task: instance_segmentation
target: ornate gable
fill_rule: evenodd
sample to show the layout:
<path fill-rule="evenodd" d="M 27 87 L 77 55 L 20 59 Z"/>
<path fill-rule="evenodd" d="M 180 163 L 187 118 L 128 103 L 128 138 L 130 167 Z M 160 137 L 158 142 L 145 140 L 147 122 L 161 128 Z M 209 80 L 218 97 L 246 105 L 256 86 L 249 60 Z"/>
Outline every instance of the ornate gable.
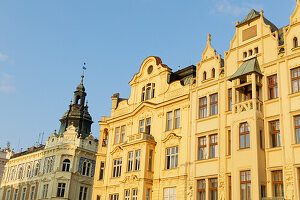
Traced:
<path fill-rule="evenodd" d="M 216 51 L 213 47 L 212 49 L 211 42 L 211 36 L 209 33 L 207 36 L 207 44 L 205 49 L 202 55 L 202 61 L 203 61 L 216 56 Z"/>
<path fill-rule="evenodd" d="M 299 0 L 295 0 L 297 1 L 297 4 L 295 9 L 293 13 L 290 17 L 290 25 L 291 25 L 300 21 L 300 11 L 299 6 L 300 8 L 300 4 Z"/>

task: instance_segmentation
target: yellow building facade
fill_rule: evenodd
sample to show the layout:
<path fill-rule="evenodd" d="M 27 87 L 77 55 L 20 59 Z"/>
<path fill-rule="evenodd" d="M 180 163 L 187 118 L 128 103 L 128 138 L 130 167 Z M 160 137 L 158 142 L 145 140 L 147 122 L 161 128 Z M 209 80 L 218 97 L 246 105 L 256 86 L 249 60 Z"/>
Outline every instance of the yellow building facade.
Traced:
<path fill-rule="evenodd" d="M 300 199 L 300 48 L 298 41 L 300 34 L 300 4 L 298 0 L 295 10 L 290 19 L 290 24 L 279 29 L 264 17 L 263 11 L 252 10 L 244 20 L 236 23 L 236 31 L 223 60 L 211 46 L 211 36 L 208 35 L 206 48 L 197 66 L 192 66 L 173 72 L 156 57 L 149 57 L 142 64 L 139 71 L 130 82 L 131 92 L 129 99 L 121 99 L 117 93 L 112 98 L 112 109 L 110 117 L 103 117 L 99 123 L 101 127 L 93 190 L 93 199 L 101 200 L 138 199 L 148 200 L 191 199 L 199 200 L 232 199 L 250 200 L 267 199 Z"/>

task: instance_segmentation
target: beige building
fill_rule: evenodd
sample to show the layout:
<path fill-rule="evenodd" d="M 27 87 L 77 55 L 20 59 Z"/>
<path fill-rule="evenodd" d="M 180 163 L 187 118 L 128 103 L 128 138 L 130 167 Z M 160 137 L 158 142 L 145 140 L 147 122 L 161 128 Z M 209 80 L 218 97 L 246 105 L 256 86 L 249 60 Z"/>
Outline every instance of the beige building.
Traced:
<path fill-rule="evenodd" d="M 158 57 L 149 57 L 142 64 L 139 71 L 130 82 L 131 92 L 129 99 L 124 99 L 115 94 L 112 98 L 112 109 L 110 117 L 103 117 L 99 123 L 101 127 L 94 184 L 93 199 L 101 200 L 142 199 L 150 200 L 191 199 L 203 200 L 228 199 L 254 200 L 263 199 L 284 199 L 293 200 L 300 199 L 300 47 L 297 42 L 300 37 L 300 4 L 298 0 L 296 8 L 290 19 L 290 24 L 279 29 L 264 17 L 263 11 L 252 10 L 244 20 L 236 23 L 236 31 L 223 60 L 211 46 L 211 36 L 208 35 L 206 48 L 196 68 L 192 66 L 173 73 Z"/>
<path fill-rule="evenodd" d="M 5 149 L 1 149 L 0 147 L 0 180 L 2 180 L 2 177 L 4 172 L 5 166 L 8 161 L 13 153 L 13 152 L 10 148 L 10 143 L 8 143 L 6 148 Z M 0 185 L 1 187 L 1 183 L 0 181 Z"/>
<path fill-rule="evenodd" d="M 90 131 L 92 119 L 88 112 L 88 108 L 85 104 L 85 97 L 86 95 L 82 80 L 74 93 L 74 104 L 71 103 L 68 110 L 62 117 L 60 131 L 57 133 L 55 132 L 48 137 L 46 144 L 35 147 L 28 148 L 28 150 L 17 154 L 14 154 L 6 164 L 1 186 L 0 191 L 0 199 L 5 200 L 25 200 L 48 199 L 75 199 L 84 200 L 91 199 L 92 191 L 92 187 L 95 168 L 95 153 L 97 152 L 98 140 L 92 136 Z"/>

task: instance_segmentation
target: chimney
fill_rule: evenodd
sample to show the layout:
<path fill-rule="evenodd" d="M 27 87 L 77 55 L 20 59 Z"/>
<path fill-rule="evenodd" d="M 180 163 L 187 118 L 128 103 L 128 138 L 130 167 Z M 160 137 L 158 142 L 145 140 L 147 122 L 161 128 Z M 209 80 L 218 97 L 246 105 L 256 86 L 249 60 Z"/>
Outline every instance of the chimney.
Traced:
<path fill-rule="evenodd" d="M 116 94 L 113 94 L 112 98 L 111 96 L 112 102 L 112 109 L 116 109 L 118 105 L 119 97 L 119 93 L 114 93 Z"/>

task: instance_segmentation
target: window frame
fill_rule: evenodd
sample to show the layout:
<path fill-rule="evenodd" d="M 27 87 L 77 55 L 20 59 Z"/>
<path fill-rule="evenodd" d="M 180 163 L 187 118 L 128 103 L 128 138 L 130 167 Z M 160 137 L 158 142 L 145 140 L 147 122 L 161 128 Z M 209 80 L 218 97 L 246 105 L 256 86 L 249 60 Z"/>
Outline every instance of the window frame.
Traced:
<path fill-rule="evenodd" d="M 48 194 L 49 184 L 45 184 L 43 185 L 42 198 L 47 198 Z"/>
<path fill-rule="evenodd" d="M 269 100 L 278 98 L 279 97 L 278 92 L 278 78 L 277 74 L 273 74 L 273 75 L 267 77 L 268 93 L 268 98 Z"/>
<path fill-rule="evenodd" d="M 231 145 L 231 130 L 228 130 L 227 133 L 227 142 L 228 140 L 227 149 L 227 155 L 231 155 L 232 148 Z"/>
<path fill-rule="evenodd" d="M 176 200 L 177 190 L 177 188 L 175 187 L 167 187 L 163 188 L 163 199 L 166 200 L 174 200 L 174 196 L 175 198 L 175 200 Z M 166 191 L 168 191 L 167 194 L 166 196 Z M 172 193 L 169 192 L 173 191 L 172 192 Z"/>
<path fill-rule="evenodd" d="M 148 171 L 152 172 L 152 168 L 153 158 L 153 150 L 151 150 L 153 149 L 149 150 L 149 158 Z"/>
<path fill-rule="evenodd" d="M 113 167 L 112 174 L 112 178 L 117 178 L 121 176 L 122 172 L 122 158 L 115 158 L 117 159 L 113 159 Z"/>
<path fill-rule="evenodd" d="M 291 83 L 292 93 L 296 93 L 300 92 L 300 67 L 296 67 L 296 68 L 291 69 Z M 297 83 L 297 91 L 294 91 L 294 86 L 293 82 L 296 81 Z M 295 70 L 295 75 L 296 75 L 294 78 L 294 72 Z"/>
<path fill-rule="evenodd" d="M 239 149 L 245 149 L 250 148 L 251 145 L 250 144 L 251 143 L 250 140 L 251 142 L 250 135 L 250 130 L 248 122 L 242 122 L 244 123 L 240 123 L 239 128 Z M 244 138 L 244 145 L 245 146 L 241 147 L 241 136 L 245 137 Z M 247 135 L 249 135 L 249 142 L 249 146 L 247 146 Z M 243 130 L 243 132 L 241 132 L 241 128 L 242 126 L 244 127 Z M 247 129 L 244 128 L 247 127 Z M 245 126 L 246 125 L 248 126 Z"/>
<path fill-rule="evenodd" d="M 209 181 L 209 199 L 212 200 L 218 200 L 218 178 L 210 178 Z M 213 182 L 215 183 L 212 183 Z"/>
<path fill-rule="evenodd" d="M 294 122 L 295 124 L 294 123 L 295 131 L 295 138 L 296 144 L 300 144 L 300 115 L 296 115 L 295 117 L 294 115 Z M 299 137 L 297 137 L 297 129 L 298 131 Z M 299 124 L 297 127 L 297 122 L 299 120 Z"/>
<path fill-rule="evenodd" d="M 36 187 L 35 186 L 31 186 L 30 193 L 30 200 L 34 200 L 35 194 L 35 189 Z"/>
<path fill-rule="evenodd" d="M 210 160 L 212 158 L 217 158 L 218 156 L 218 134 L 211 134 L 213 135 L 209 135 L 209 156 Z M 212 150 L 213 147 L 213 151 Z M 213 152 L 213 154 L 211 153 Z"/>
<path fill-rule="evenodd" d="M 132 191 L 132 200 L 137 200 L 138 198 L 138 188 L 133 188 Z"/>
<path fill-rule="evenodd" d="M 199 119 L 201 119 L 207 117 L 207 98 L 206 96 L 204 97 L 199 98 Z"/>
<path fill-rule="evenodd" d="M 207 137 L 205 136 L 201 136 L 203 137 L 198 137 L 198 160 L 206 160 L 207 158 Z M 201 158 L 200 155 L 201 155 L 200 152 L 201 151 L 203 152 L 203 156 Z"/>
<path fill-rule="evenodd" d="M 229 88 L 228 91 L 228 111 L 232 111 L 232 88 Z"/>
<path fill-rule="evenodd" d="M 283 177 L 283 171 L 281 170 L 276 170 L 271 172 L 272 176 L 271 175 L 272 179 L 272 191 L 273 197 L 282 197 L 284 196 L 284 192 Z M 282 189 L 282 194 L 279 194 L 280 192 L 280 185 Z M 280 196 L 277 196 L 276 192 L 278 192 L 278 194 Z M 277 179 L 278 180 L 274 180 L 275 176 Z M 280 175 L 281 173 L 281 177 Z"/>
<path fill-rule="evenodd" d="M 135 154 L 134 163 L 135 161 L 134 166 L 134 171 L 139 171 L 140 169 L 140 164 L 141 154 L 141 150 L 137 150 L 136 149 Z"/>
<path fill-rule="evenodd" d="M 67 172 L 71 171 L 70 170 L 70 167 L 71 163 L 70 159 L 67 158 L 63 160 L 62 167 L 62 171 Z"/>
<path fill-rule="evenodd" d="M 213 93 L 215 94 L 211 94 L 210 97 L 210 116 L 217 115 L 218 113 L 218 93 Z"/>
<path fill-rule="evenodd" d="M 270 120 L 269 125 L 270 142 L 270 148 L 272 148 L 281 147 L 281 143 L 280 128 L 280 123 L 279 119 L 271 121 Z M 274 137 L 273 139 L 273 135 L 275 135 Z M 278 126 L 278 130 L 277 128 Z M 274 138 L 274 142 L 273 140 Z"/>
<path fill-rule="evenodd" d="M 166 156 L 165 169 L 174 169 L 178 168 L 178 160 L 179 150 L 178 146 L 174 146 L 172 147 L 166 148 L 166 154 L 165 154 Z M 172 153 L 172 149 L 174 149 L 175 153 Z M 167 153 L 171 152 L 170 153 L 170 154 Z"/>
<path fill-rule="evenodd" d="M 206 198 L 206 179 L 201 179 L 197 180 L 197 200 L 205 200 Z M 203 197 L 205 198 L 202 198 Z"/>
<path fill-rule="evenodd" d="M 243 200 L 248 200 L 248 192 L 250 192 L 250 200 L 252 196 L 251 193 L 251 186 L 252 188 L 251 181 L 251 170 L 246 170 L 244 171 L 240 171 L 240 199 Z M 246 191 L 245 199 L 242 199 L 242 185 L 245 185 L 245 193 Z M 248 185 L 250 182 L 250 191 L 248 191 Z M 244 178 L 244 179 L 241 178 L 245 177 Z M 250 180 L 249 178 L 250 176 Z"/>
<path fill-rule="evenodd" d="M 65 195 L 66 187 L 66 183 L 58 183 L 57 188 L 57 193 L 56 197 L 64 197 Z"/>
<path fill-rule="evenodd" d="M 167 120 L 166 128 L 167 126 L 166 130 L 169 131 L 173 129 L 173 111 L 168 111 L 166 115 L 167 119 L 166 122 Z"/>
<path fill-rule="evenodd" d="M 130 189 L 125 189 L 124 192 L 124 200 L 130 200 Z"/>

